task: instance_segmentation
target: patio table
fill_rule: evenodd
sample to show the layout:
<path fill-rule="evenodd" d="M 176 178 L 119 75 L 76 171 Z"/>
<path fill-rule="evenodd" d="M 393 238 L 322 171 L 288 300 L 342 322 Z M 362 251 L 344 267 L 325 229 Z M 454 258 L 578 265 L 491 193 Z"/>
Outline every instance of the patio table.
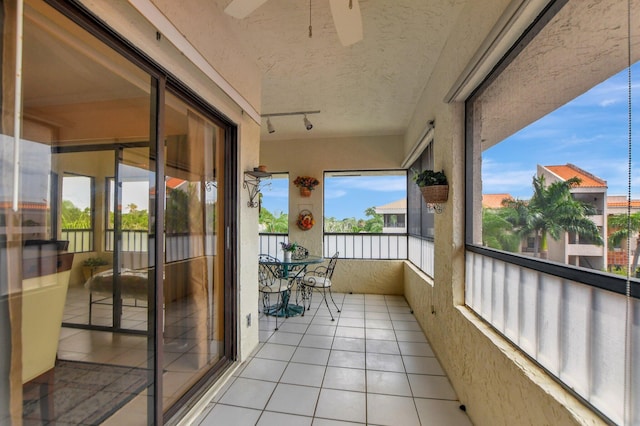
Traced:
<path fill-rule="evenodd" d="M 260 261 L 260 263 L 270 265 L 279 264 L 281 268 L 281 277 L 287 279 L 291 282 L 303 277 L 308 265 L 322 263 L 325 259 L 321 256 L 310 255 L 300 259 L 279 259 L 278 264 L 274 261 Z M 273 307 L 265 312 L 265 314 L 274 316 L 287 317 L 304 314 L 304 307 L 296 304 L 289 303 L 291 292 L 292 283 L 287 292 L 283 294 L 281 305 Z"/>

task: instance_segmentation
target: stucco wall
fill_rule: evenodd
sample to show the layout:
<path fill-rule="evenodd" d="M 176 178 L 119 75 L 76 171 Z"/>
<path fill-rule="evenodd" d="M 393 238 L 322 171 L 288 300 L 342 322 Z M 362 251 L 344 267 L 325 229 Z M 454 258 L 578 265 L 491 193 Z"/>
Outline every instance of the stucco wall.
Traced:
<path fill-rule="evenodd" d="M 266 165 L 268 170 L 274 172 L 288 172 L 290 181 L 289 190 L 289 239 L 298 243 L 309 249 L 311 253 L 323 253 L 323 210 L 324 189 L 323 180 L 324 172 L 328 170 L 368 170 L 399 169 L 402 161 L 402 138 L 398 136 L 388 136 L 384 137 L 324 139 L 291 141 L 275 141 L 263 142 L 260 147 L 260 164 Z M 306 175 L 315 177 L 321 182 L 309 198 L 300 197 L 298 188 L 291 183 L 298 175 Z M 303 209 L 311 210 L 317 223 L 311 230 L 302 231 L 295 224 L 298 214 Z"/>
<path fill-rule="evenodd" d="M 333 291 L 336 292 L 360 294 L 365 293 L 372 294 L 400 295 L 404 294 L 404 261 L 398 260 L 359 260 L 341 259 L 337 262 L 332 281 Z"/>
<path fill-rule="evenodd" d="M 587 409 L 502 338 L 490 329 L 464 306 L 464 225 L 465 221 L 464 200 L 464 107 L 463 103 L 447 104 L 442 101 L 510 1 L 503 0 L 488 2 L 468 2 L 460 15 L 456 31 L 450 37 L 428 82 L 405 139 L 407 153 L 425 123 L 425 117 L 435 120 L 435 168 L 445 170 L 450 182 L 450 194 L 443 213 L 435 217 L 435 269 L 433 283 L 409 265 L 405 266 L 405 296 L 424 330 L 431 345 L 474 424 L 481 425 L 534 425 L 601 424 L 601 419 Z"/>

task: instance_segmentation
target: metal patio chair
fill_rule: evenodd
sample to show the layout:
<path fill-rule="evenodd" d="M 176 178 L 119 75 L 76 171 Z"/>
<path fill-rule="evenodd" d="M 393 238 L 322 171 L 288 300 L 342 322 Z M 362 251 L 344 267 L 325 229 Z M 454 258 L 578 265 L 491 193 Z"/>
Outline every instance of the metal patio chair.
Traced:
<path fill-rule="evenodd" d="M 262 253 L 259 257 L 259 263 L 258 280 L 259 288 L 262 298 L 263 312 L 266 315 L 275 316 L 276 320 L 275 330 L 278 330 L 278 317 L 283 316 L 287 317 L 287 306 L 290 295 L 290 291 L 293 281 L 282 276 L 283 270 L 281 263 L 277 258 Z M 272 300 L 275 295 L 275 304 Z"/>
<path fill-rule="evenodd" d="M 335 321 L 327 300 L 327 290 L 332 301 L 338 313 L 340 310 L 334 300 L 331 291 L 332 282 L 331 279 L 338 260 L 339 253 L 337 251 L 332 257 L 327 266 L 320 266 L 310 271 L 305 272 L 300 284 L 303 295 L 303 307 L 307 301 L 306 308 L 309 311 L 314 290 L 322 293 L 323 300 L 330 314 L 332 321 Z"/>

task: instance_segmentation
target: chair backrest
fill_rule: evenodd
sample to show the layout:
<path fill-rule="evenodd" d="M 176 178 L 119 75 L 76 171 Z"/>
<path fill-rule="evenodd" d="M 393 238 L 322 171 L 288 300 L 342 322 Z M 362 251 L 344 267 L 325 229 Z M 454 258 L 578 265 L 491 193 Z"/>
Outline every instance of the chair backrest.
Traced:
<path fill-rule="evenodd" d="M 299 260 L 304 259 L 308 257 L 309 253 L 308 249 L 305 248 L 299 245 L 298 245 L 295 250 L 292 254 L 292 259 L 297 260 Z"/>
<path fill-rule="evenodd" d="M 338 259 L 339 253 L 340 252 L 336 252 L 332 257 L 329 262 L 328 267 L 327 265 L 326 276 L 327 278 L 331 279 Z"/>
<path fill-rule="evenodd" d="M 259 254 L 259 262 L 260 264 L 265 263 L 275 263 L 280 261 L 275 257 L 268 254 Z"/>
<path fill-rule="evenodd" d="M 261 254 L 259 257 L 259 263 L 258 280 L 262 290 L 263 287 L 270 287 L 280 280 L 282 272 L 281 263 L 278 259 L 274 257 L 269 255 Z"/>

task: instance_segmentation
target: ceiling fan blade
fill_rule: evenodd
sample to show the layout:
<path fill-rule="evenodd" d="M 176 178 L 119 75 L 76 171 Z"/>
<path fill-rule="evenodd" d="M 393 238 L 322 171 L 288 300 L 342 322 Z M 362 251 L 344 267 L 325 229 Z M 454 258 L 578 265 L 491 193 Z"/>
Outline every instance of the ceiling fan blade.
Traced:
<path fill-rule="evenodd" d="M 335 27 L 341 42 L 343 46 L 349 46 L 363 39 L 362 19 L 358 0 L 330 0 L 330 6 L 333 17 Z"/>
<path fill-rule="evenodd" d="M 243 19 L 267 1 L 268 0 L 233 0 L 227 6 L 224 11 L 227 14 L 235 18 L 239 19 Z"/>

